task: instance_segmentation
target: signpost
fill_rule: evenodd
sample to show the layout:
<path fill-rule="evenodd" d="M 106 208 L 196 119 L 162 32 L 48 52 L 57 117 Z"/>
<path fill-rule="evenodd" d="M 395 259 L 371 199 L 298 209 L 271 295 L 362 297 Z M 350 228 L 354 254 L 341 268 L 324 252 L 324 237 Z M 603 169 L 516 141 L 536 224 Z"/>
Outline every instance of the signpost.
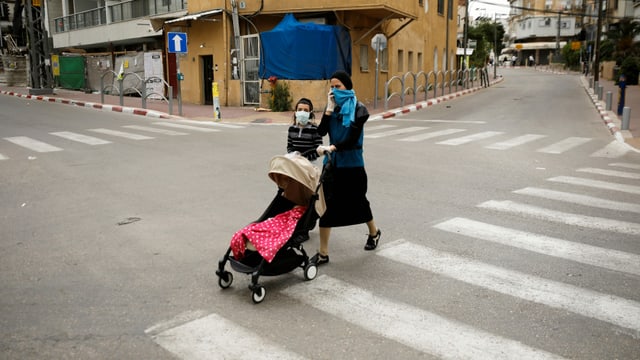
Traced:
<path fill-rule="evenodd" d="M 374 108 L 378 107 L 377 106 L 378 90 L 378 85 L 379 79 L 378 81 L 379 71 L 379 58 L 380 52 L 386 48 L 387 44 L 387 39 L 384 34 L 379 33 L 372 37 L 371 44 L 372 48 L 376 51 L 376 60 L 375 85 L 374 104 Z"/>
<path fill-rule="evenodd" d="M 176 68 L 177 84 L 178 108 L 179 115 L 182 116 L 182 114 L 181 84 L 180 83 L 184 78 L 184 77 L 180 70 L 180 66 L 179 55 L 187 53 L 187 37 L 186 33 L 178 32 L 167 32 L 168 49 L 168 53 L 176 53 Z"/>

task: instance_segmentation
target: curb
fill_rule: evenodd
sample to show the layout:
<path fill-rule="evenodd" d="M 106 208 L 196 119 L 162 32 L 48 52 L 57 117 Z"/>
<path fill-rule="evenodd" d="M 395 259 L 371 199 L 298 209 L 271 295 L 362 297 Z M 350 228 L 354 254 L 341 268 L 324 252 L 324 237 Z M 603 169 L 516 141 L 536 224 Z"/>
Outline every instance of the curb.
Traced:
<path fill-rule="evenodd" d="M 27 99 L 44 101 L 76 106 L 81 107 L 96 109 L 104 111 L 116 112 L 150 117 L 164 119 L 173 119 L 175 117 L 162 112 L 152 110 L 129 107 L 115 105 L 87 102 L 69 99 L 37 95 L 27 95 L 9 91 L 0 90 L 0 94 L 9 95 Z"/>
<path fill-rule="evenodd" d="M 442 102 L 454 99 L 458 97 L 472 93 L 485 88 L 486 87 L 478 86 L 473 88 L 460 91 L 446 95 L 427 100 L 414 104 L 394 109 L 378 114 L 370 116 L 368 121 L 374 121 L 388 119 L 397 116 L 417 111 Z M 497 84 L 505 79 L 501 77 L 493 81 L 492 81 L 490 85 Z"/>
<path fill-rule="evenodd" d="M 616 140 L 620 142 L 636 152 L 640 152 L 640 150 L 636 149 L 632 146 L 626 143 L 624 134 L 628 132 L 620 129 L 621 121 L 615 112 L 606 109 L 606 103 L 601 100 L 598 100 L 598 97 L 594 90 L 590 88 L 585 77 L 581 75 L 581 81 L 583 84 L 585 90 L 589 96 L 600 115 L 604 123 Z M 628 133 L 628 137 L 632 137 Z"/>

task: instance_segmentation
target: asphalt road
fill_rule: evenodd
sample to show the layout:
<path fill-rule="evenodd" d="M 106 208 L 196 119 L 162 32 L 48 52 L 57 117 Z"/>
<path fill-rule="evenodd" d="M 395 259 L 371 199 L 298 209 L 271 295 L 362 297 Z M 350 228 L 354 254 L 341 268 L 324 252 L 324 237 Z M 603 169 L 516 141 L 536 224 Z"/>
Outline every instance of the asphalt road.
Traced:
<path fill-rule="evenodd" d="M 277 190 L 266 174 L 270 158 L 286 150 L 286 125 L 171 122 L 0 96 L 0 309 L 0 349 L 5 359 L 164 359 L 273 358 L 346 359 L 515 358 L 635 359 L 640 345 L 640 154 L 613 139 L 575 76 L 505 71 L 506 80 L 493 87 L 404 116 L 367 123 L 365 145 L 370 201 L 383 237 L 378 251 L 364 252 L 365 225 L 334 229 L 330 248 L 331 262 L 319 269 L 319 277 L 305 283 L 301 270 L 260 280 L 268 292 L 263 303 L 252 304 L 248 276 L 236 272 L 231 288 L 221 291 L 214 271 L 234 232 L 260 216 Z M 304 248 L 314 254 L 319 240 L 315 229 Z"/>

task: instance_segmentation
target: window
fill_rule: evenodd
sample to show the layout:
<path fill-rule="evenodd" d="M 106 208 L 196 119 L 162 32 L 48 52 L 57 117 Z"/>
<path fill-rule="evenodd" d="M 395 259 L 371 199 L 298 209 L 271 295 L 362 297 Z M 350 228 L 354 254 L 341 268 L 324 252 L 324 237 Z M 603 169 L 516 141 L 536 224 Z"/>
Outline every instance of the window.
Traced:
<path fill-rule="evenodd" d="M 398 50 L 397 61 L 397 71 L 399 72 L 403 72 L 404 54 L 403 50 Z"/>
<path fill-rule="evenodd" d="M 437 5 L 437 11 L 439 15 L 443 15 L 444 13 L 444 0 L 438 0 Z"/>
<path fill-rule="evenodd" d="M 417 65 L 418 69 L 416 70 L 421 71 L 423 68 L 423 54 L 420 52 L 418 52 L 417 57 Z"/>
<path fill-rule="evenodd" d="M 360 45 L 360 70 L 364 72 L 368 71 L 369 70 L 368 65 L 368 45 Z"/>
<path fill-rule="evenodd" d="M 408 63 L 407 70 L 411 72 L 415 71 L 414 70 L 413 55 L 413 51 L 408 51 Z"/>

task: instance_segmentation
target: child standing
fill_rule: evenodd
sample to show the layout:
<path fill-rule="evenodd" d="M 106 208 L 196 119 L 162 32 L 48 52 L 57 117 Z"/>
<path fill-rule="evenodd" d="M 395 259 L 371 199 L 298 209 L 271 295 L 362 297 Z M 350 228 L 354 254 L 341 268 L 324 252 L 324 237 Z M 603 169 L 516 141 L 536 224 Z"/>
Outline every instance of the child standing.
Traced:
<path fill-rule="evenodd" d="M 317 127 L 313 121 L 315 117 L 313 111 L 313 104 L 308 98 L 301 98 L 297 103 L 295 107 L 295 111 L 292 125 L 288 128 L 287 149 L 288 153 L 296 151 L 306 158 L 310 161 L 316 160 L 318 155 L 316 150 L 318 146 L 323 144 L 322 138 L 318 133 Z"/>

